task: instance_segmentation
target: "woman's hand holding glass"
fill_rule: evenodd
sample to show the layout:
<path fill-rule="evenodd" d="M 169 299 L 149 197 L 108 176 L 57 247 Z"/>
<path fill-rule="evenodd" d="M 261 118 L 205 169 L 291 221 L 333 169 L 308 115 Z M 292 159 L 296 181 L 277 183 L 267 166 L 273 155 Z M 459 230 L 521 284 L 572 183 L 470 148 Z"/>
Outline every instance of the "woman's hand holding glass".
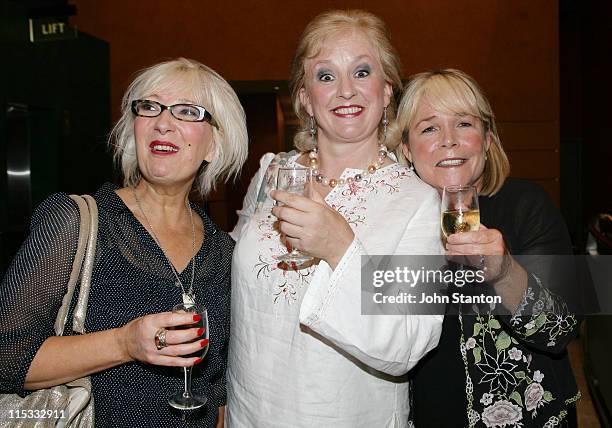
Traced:
<path fill-rule="evenodd" d="M 483 279 L 494 286 L 496 292 L 502 299 L 502 304 L 510 311 L 514 313 L 522 299 L 523 292 L 527 286 L 527 274 L 523 267 L 508 253 L 503 237 L 500 231 L 496 229 L 489 229 L 481 224 L 479 230 L 462 233 L 456 233 L 448 237 L 446 247 L 448 256 L 463 256 L 468 260 L 469 264 L 485 271 Z"/>
<path fill-rule="evenodd" d="M 139 317 L 133 320 L 118 330 L 119 338 L 124 354 L 123 358 L 124 362 L 137 360 L 150 364 L 163 366 L 188 367 L 198 363 L 199 358 L 195 356 L 184 357 L 203 349 L 201 344 L 204 339 L 205 331 L 199 327 L 184 329 L 175 329 L 184 326 L 190 326 L 196 322 L 193 314 L 164 312 Z M 165 346 L 158 349 L 156 342 L 156 335 L 161 329 L 165 330 Z"/>
<path fill-rule="evenodd" d="M 481 269 L 485 268 L 485 280 L 489 281 L 498 278 L 504 274 L 507 269 L 507 263 L 510 256 L 506 254 L 506 249 L 502 234 L 496 229 L 489 229 L 480 223 L 478 230 L 452 234 L 448 236 L 446 246 L 446 254 L 452 256 L 463 256 L 468 260 L 469 265 L 477 267 Z"/>
<path fill-rule="evenodd" d="M 271 191 L 271 197 L 283 205 L 273 207 L 272 212 L 279 220 L 279 230 L 288 244 L 315 257 L 326 261 L 332 268 L 336 266 L 354 239 L 354 234 L 351 228 L 342 215 L 330 207 L 316 190 L 311 187 L 307 193 L 310 197 L 291 194 L 280 190 Z"/>
<path fill-rule="evenodd" d="M 480 214 L 477 187 L 470 185 L 464 186 L 444 186 L 441 205 L 441 230 L 446 242 L 446 255 L 461 259 L 463 264 L 476 267 L 485 271 L 485 279 L 489 281 L 496 280 L 505 274 L 508 268 L 505 245 L 502 234 L 497 229 L 488 229 L 480 223 Z"/>

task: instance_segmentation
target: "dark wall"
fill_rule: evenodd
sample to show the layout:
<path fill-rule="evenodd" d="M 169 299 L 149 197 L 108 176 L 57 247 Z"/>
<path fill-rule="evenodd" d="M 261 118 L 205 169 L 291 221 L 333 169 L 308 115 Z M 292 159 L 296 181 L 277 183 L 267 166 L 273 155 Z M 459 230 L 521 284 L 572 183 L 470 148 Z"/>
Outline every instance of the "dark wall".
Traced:
<path fill-rule="evenodd" d="M 28 9 L 24 4 L 2 1 L 0 5 L 3 23 L 9 23 L 0 34 L 0 51 L 3 55 L 0 76 L 0 273 L 2 271 L 25 236 L 33 209 L 50 194 L 61 191 L 69 193 L 93 193 L 101 183 L 112 178 L 112 162 L 105 143 L 111 124 L 109 58 L 108 43 L 81 32 L 76 38 L 32 43 L 28 38 Z M 24 161 L 18 165 L 17 171 L 7 170 L 15 167 L 16 156 Z"/>
<path fill-rule="evenodd" d="M 121 96 L 135 71 L 163 59 L 179 56 L 193 57 L 214 68 L 229 80 L 287 80 L 290 61 L 300 34 L 309 20 L 319 13 L 330 8 L 365 8 L 378 15 L 387 22 L 394 43 L 404 64 L 404 77 L 426 69 L 452 66 L 463 69 L 474 76 L 488 91 L 501 121 L 550 121 L 558 119 L 558 3 L 554 0 L 534 1 L 528 0 L 467 0 L 459 2 L 452 0 L 425 1 L 385 0 L 379 2 L 352 0 L 335 1 L 313 0 L 307 2 L 274 0 L 262 1 L 238 0 L 230 2 L 202 2 L 198 0 L 184 0 L 178 8 L 176 3 L 163 0 L 134 1 L 110 0 L 106 1 L 70 0 L 77 6 L 78 14 L 72 20 L 80 29 L 108 41 L 111 47 L 111 69 L 113 117 L 117 117 Z"/>
<path fill-rule="evenodd" d="M 404 77 L 427 69 L 451 67 L 463 69 L 477 79 L 488 94 L 498 118 L 502 139 L 511 159 L 513 176 L 536 180 L 559 202 L 559 10 L 557 1 L 505 0 L 447 0 L 425 1 L 385 0 L 377 2 L 356 0 L 266 1 L 239 0 L 230 2 L 206 2 L 187 0 L 178 3 L 161 0 L 135 1 L 110 0 L 105 1 L 70 0 L 77 6 L 78 14 L 71 20 L 81 29 L 108 41 L 111 47 L 111 98 L 113 117 L 117 118 L 122 94 L 136 71 L 159 61 L 178 56 L 191 57 L 209 65 L 230 81 L 254 81 L 287 80 L 289 65 L 299 36 L 305 26 L 315 15 L 329 8 L 364 8 L 378 15 L 386 21 L 404 66 Z M 270 138 L 270 145 L 263 151 L 274 151 L 277 138 Z M 257 135 L 251 134 L 251 144 L 262 144 Z M 251 157 L 263 150 L 252 146 Z M 226 196 L 217 194 L 212 196 L 217 202 Z"/>
<path fill-rule="evenodd" d="M 583 175 L 585 157 L 582 121 L 583 103 L 583 81 L 582 38 L 583 24 L 581 20 L 581 13 L 582 7 L 580 3 L 572 0 L 561 0 L 560 5 L 560 150 L 561 174 L 560 180 L 561 190 L 561 208 L 577 251 L 581 251 L 584 247 L 585 236 L 584 205 L 586 195 L 583 189 L 585 182 Z"/>
<path fill-rule="evenodd" d="M 612 212 L 612 170 L 609 163 L 612 158 L 612 126 L 611 113 L 612 85 L 610 81 L 610 75 L 612 71 L 612 57 L 609 50 L 612 45 L 612 3 L 605 1 L 595 1 L 584 5 L 581 12 L 582 30 L 582 67 L 583 73 L 582 132 L 585 152 L 584 173 L 586 194 L 585 195 L 585 209 L 587 215 L 603 211 Z"/>
<path fill-rule="evenodd" d="M 234 82 L 238 90 L 242 89 L 239 97 L 248 118 L 249 152 L 248 158 L 239 176 L 227 184 L 219 183 L 215 192 L 207 198 L 207 204 L 208 212 L 218 225 L 225 230 L 231 230 L 237 221 L 238 217 L 236 211 L 242 209 L 242 202 L 252 178 L 259 168 L 259 159 L 267 152 L 278 152 L 283 150 L 281 138 L 282 132 L 279 128 L 278 117 L 277 98 L 274 92 L 251 92 L 240 82 Z"/>
<path fill-rule="evenodd" d="M 612 212 L 612 174 L 609 163 L 612 156 L 612 146 L 610 139 L 612 128 L 610 101 L 612 97 L 612 87 L 609 83 L 609 76 L 612 69 L 612 58 L 608 52 L 612 42 L 612 3 L 604 1 L 580 2 L 565 0 L 560 2 L 560 29 L 561 159 L 562 168 L 561 185 L 561 206 L 577 249 L 584 249 L 586 225 L 597 212 Z"/>

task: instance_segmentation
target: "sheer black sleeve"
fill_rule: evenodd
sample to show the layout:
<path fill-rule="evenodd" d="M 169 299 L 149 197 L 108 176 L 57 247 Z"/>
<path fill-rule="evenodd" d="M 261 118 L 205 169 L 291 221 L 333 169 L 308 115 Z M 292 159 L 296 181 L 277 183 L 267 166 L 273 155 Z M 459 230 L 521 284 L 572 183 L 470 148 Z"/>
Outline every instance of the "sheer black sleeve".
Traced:
<path fill-rule="evenodd" d="M 80 221 L 78 206 L 65 194 L 55 194 L 46 199 L 36 210 L 32 218 L 29 235 L 22 245 L 7 271 L 0 285 L 0 391 L 4 393 L 17 393 L 25 396 L 23 385 L 31 363 L 39 348 L 46 339 L 54 334 L 54 322 L 66 290 L 77 246 Z"/>
<path fill-rule="evenodd" d="M 544 190 L 538 186 L 520 182 L 513 189 L 516 193 L 515 222 L 510 228 L 513 238 L 511 244 L 512 254 L 528 273 L 528 285 L 518 309 L 512 316 L 500 318 L 510 326 L 516 338 L 541 351 L 555 353 L 563 351 L 569 342 L 577 332 L 580 320 L 579 291 L 580 286 L 573 261 L 570 239 L 562 216 Z"/>

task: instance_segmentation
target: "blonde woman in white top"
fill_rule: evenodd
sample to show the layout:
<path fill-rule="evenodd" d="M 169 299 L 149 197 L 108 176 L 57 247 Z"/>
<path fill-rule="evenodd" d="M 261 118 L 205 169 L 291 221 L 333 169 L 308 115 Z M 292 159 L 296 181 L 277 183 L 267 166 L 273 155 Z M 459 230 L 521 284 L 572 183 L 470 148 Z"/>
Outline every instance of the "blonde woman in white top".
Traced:
<path fill-rule="evenodd" d="M 401 87 L 399 62 L 388 40 L 383 21 L 363 11 L 331 11 L 318 16 L 305 28 L 294 59 L 291 84 L 295 110 L 305 127 L 294 139 L 298 151 L 283 155 L 265 155 L 249 189 L 238 224 L 231 235 L 237 240 L 232 267 L 232 329 L 228 373 L 228 403 L 226 420 L 229 427 L 405 427 L 409 411 L 408 386 L 402 376 L 437 343 L 441 326 L 441 316 L 361 316 L 360 277 L 361 254 L 440 254 L 437 192 L 417 178 L 411 170 L 394 162 L 385 152 L 398 144 L 385 140 L 385 130 L 395 115 L 394 95 Z M 315 178 L 314 195 L 310 198 L 269 190 L 278 164 L 311 166 Z M 315 264 L 299 266 L 280 265 L 277 257 L 287 251 L 286 246 L 297 248 L 315 257 Z M 273 198 L 285 205 L 273 208 Z"/>

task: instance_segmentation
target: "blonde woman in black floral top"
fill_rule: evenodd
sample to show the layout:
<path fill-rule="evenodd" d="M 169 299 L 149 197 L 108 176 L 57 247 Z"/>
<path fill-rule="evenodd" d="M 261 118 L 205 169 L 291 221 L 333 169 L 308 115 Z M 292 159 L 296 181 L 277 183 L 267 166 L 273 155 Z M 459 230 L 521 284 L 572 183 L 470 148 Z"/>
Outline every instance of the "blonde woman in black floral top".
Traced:
<path fill-rule="evenodd" d="M 571 254 L 570 242 L 563 220 L 552 202 L 541 188 L 526 181 L 508 179 L 509 163 L 500 141 L 491 107 L 476 82 L 461 71 L 449 69 L 415 75 L 405 90 L 398 113 L 398 128 L 402 133 L 403 144 L 399 155 L 412 164 L 421 178 L 441 192 L 444 186 L 472 184 L 479 188 L 481 230 L 450 235 L 446 244 L 447 254 L 466 256 L 485 271 L 486 283 L 481 290 L 501 297 L 503 303 L 496 308 L 486 307 L 448 306 L 439 346 L 420 362 L 413 372 L 413 421 L 416 426 L 481 427 L 535 427 L 576 426 L 575 402 L 580 396 L 570 367 L 565 347 L 578 331 L 579 319 L 571 303 L 578 301 L 567 296 L 568 287 L 561 287 L 560 275 L 567 276 L 565 271 L 555 276 L 550 255 Z"/>

